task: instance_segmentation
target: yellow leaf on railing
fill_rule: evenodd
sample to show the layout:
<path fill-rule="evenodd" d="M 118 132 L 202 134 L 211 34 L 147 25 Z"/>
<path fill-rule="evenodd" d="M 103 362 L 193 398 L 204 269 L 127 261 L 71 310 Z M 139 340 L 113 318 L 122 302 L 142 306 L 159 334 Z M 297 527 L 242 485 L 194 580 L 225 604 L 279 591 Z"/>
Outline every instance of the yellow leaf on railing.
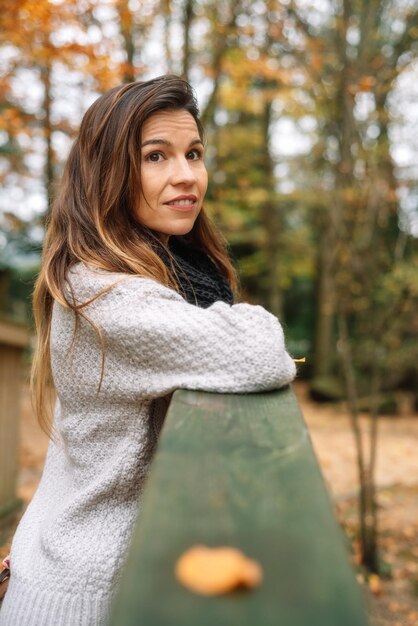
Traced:
<path fill-rule="evenodd" d="M 209 596 L 227 593 L 239 587 L 252 588 L 258 586 L 262 580 L 262 569 L 258 562 L 248 558 L 238 549 L 231 547 L 222 547 L 212 548 L 202 545 L 196 545 L 184 552 L 177 561 L 175 568 L 176 577 L 185 587 L 196 593 Z"/>

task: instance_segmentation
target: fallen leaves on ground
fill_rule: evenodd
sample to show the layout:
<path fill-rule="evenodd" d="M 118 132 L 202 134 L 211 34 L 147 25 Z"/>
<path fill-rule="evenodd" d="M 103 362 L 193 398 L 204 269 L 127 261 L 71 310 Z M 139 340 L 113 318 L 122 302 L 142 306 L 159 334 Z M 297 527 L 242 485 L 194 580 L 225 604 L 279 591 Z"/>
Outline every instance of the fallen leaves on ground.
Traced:
<path fill-rule="evenodd" d="M 368 578 L 368 585 L 370 590 L 374 595 L 379 597 L 379 596 L 383 595 L 383 589 L 382 582 L 379 576 L 375 574 L 371 574 Z"/>

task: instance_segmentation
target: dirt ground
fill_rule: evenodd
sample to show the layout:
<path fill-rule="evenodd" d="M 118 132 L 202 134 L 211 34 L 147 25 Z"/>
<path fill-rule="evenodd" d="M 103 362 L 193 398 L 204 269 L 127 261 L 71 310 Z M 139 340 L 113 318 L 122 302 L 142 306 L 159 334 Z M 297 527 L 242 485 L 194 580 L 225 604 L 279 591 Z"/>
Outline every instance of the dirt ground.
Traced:
<path fill-rule="evenodd" d="M 377 460 L 377 475 L 381 555 L 389 575 L 385 578 L 375 576 L 367 581 L 359 571 L 358 578 L 365 588 L 369 602 L 371 621 L 376 626 L 418 626 L 418 453 L 418 415 L 405 412 L 402 416 L 382 417 L 379 421 L 379 448 Z M 306 385 L 297 382 L 295 388 L 325 480 L 334 501 L 337 515 L 350 537 L 355 537 L 357 527 L 356 498 L 357 485 L 354 442 L 351 432 L 348 418 L 342 407 L 313 403 L 308 397 Z M 22 412 L 20 458 L 21 469 L 18 482 L 18 495 L 26 505 L 30 501 L 41 475 L 47 444 L 47 439 L 36 423 L 31 411 L 28 392 L 25 388 L 22 400 Z M 7 554 L 14 529 L 18 520 L 16 518 L 0 529 L 0 558 Z M 353 538 L 353 561 L 356 562 L 356 542 Z M 362 418 L 362 428 L 367 429 L 367 416 Z"/>
<path fill-rule="evenodd" d="M 376 466 L 376 480 L 378 488 L 379 528 L 379 542 L 382 560 L 389 577 L 372 576 L 367 582 L 360 573 L 358 579 L 367 586 L 371 618 L 375 626 L 418 626 L 418 415 L 406 412 L 401 416 L 387 416 L 379 418 L 378 433 L 378 452 Z M 314 403 L 309 400 L 306 386 L 301 383 L 295 387 L 299 400 L 324 477 L 335 504 L 337 516 L 350 537 L 355 537 L 357 530 L 357 486 L 354 439 L 351 433 L 349 419 L 342 407 Z M 365 414 L 361 420 L 362 431 L 367 432 L 369 422 Z M 353 561 L 356 562 L 356 540 L 353 544 Z"/>

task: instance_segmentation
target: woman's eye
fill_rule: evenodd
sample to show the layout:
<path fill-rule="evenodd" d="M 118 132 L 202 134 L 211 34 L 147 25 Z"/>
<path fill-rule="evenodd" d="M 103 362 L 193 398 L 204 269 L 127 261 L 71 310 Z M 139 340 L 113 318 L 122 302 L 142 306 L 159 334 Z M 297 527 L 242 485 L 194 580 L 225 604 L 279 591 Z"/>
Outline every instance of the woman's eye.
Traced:
<path fill-rule="evenodd" d="M 146 156 L 146 161 L 155 162 L 155 163 L 160 161 L 164 158 L 163 157 L 162 153 L 158 152 L 153 152 Z"/>
<path fill-rule="evenodd" d="M 202 151 L 198 150 L 199 149 L 194 149 L 189 152 L 187 156 L 189 160 L 197 160 L 202 159 L 203 156 Z"/>

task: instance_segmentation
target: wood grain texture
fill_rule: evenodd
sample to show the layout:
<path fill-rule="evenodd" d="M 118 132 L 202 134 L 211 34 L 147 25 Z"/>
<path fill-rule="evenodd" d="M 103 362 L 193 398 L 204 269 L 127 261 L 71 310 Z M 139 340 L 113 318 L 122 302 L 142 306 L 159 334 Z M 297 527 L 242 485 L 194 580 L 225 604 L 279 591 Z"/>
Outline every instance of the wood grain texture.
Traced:
<path fill-rule="evenodd" d="M 28 347 L 30 342 L 30 333 L 28 328 L 22 322 L 22 324 L 15 322 L 10 322 L 0 318 L 0 344 L 22 348 Z"/>
<path fill-rule="evenodd" d="M 18 445 L 22 368 L 21 363 L 22 349 L 11 345 L 5 345 L 0 342 L 0 517 L 7 514 L 16 507 L 18 502 L 16 498 L 16 487 L 18 471 Z"/>
<path fill-rule="evenodd" d="M 112 626 L 235 626 L 361 626 L 367 623 L 360 591 L 349 563 L 343 536 L 336 522 L 298 405 L 290 388 L 278 392 L 244 395 L 223 395 L 184 391 L 176 391 L 167 417 L 148 481 L 121 587 L 114 608 Z M 264 581 L 259 588 L 212 598 L 197 596 L 181 586 L 174 577 L 175 562 L 184 550 L 195 544 L 235 546 L 260 563 L 264 571 Z"/>

